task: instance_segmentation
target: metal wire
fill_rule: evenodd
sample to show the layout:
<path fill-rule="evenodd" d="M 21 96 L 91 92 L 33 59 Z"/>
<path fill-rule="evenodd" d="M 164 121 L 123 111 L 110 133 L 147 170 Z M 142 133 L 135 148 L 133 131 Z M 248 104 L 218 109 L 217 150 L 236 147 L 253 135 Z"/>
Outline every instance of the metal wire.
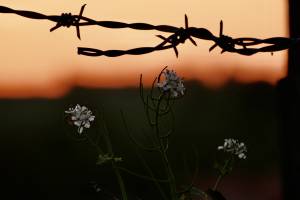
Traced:
<path fill-rule="evenodd" d="M 288 49 L 300 42 L 300 38 L 275 37 L 264 39 L 251 38 L 247 37 L 237 38 L 233 38 L 223 34 L 223 21 L 220 22 L 220 29 L 219 36 L 215 36 L 208 30 L 204 28 L 190 27 L 188 25 L 188 18 L 185 14 L 185 27 L 176 27 L 168 25 L 155 25 L 144 23 L 128 23 L 112 21 L 99 21 L 83 16 L 83 12 L 86 4 L 81 7 L 79 15 L 73 15 L 70 13 L 64 13 L 60 15 L 46 15 L 32 11 L 16 10 L 4 6 L 0 6 L 0 13 L 9 13 L 32 19 L 43 20 L 49 20 L 56 23 L 56 25 L 50 29 L 51 32 L 61 27 L 76 27 L 76 33 L 78 38 L 80 39 L 80 26 L 92 26 L 94 25 L 106 28 L 116 29 L 127 28 L 138 30 L 156 30 L 161 32 L 172 33 L 168 38 L 161 35 L 156 35 L 163 40 L 160 44 L 152 47 L 140 47 L 127 50 L 103 50 L 86 47 L 78 47 L 78 54 L 88 56 L 99 56 L 116 57 L 124 55 L 138 55 L 147 54 L 155 51 L 159 51 L 169 49 L 173 49 L 177 58 L 179 54 L 177 46 L 184 43 L 187 40 L 191 41 L 196 47 L 197 45 L 194 38 L 213 41 L 214 45 L 208 51 L 212 51 L 216 46 L 222 49 L 221 53 L 228 52 L 249 56 L 261 52 L 269 52 L 272 54 L 273 52 Z M 256 45 L 260 45 L 260 47 L 255 48 Z"/>

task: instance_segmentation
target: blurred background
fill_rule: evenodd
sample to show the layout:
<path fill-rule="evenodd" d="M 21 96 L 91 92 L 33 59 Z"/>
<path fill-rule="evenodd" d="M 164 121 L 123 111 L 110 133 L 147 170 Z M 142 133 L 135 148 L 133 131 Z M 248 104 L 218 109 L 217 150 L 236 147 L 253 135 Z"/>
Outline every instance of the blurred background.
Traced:
<path fill-rule="evenodd" d="M 3 193 L 13 198 L 23 196 L 42 199 L 100 199 L 105 197 L 92 191 L 89 183 L 96 181 L 105 190 L 118 195 L 115 179 L 108 166 L 99 167 L 95 165 L 97 155 L 95 149 L 86 143 L 73 137 L 76 130 L 69 127 L 64 123 L 63 112 L 70 106 L 78 103 L 89 106 L 105 116 L 113 140 L 115 151 L 124 158 L 123 166 L 144 172 L 135 151 L 125 133 L 125 128 L 120 115 L 120 108 L 125 112 L 127 121 L 136 137 L 145 140 L 141 135 L 148 129 L 142 103 L 139 98 L 139 75 L 143 73 L 146 87 L 150 85 L 153 79 L 165 65 L 174 70 L 184 78 L 188 94 L 175 104 L 176 130 L 171 139 L 169 156 L 180 185 L 190 181 L 194 162 L 192 144 L 199 150 L 200 169 L 195 184 L 201 188 L 206 189 L 213 186 L 217 173 L 212 169 L 217 147 L 223 143 L 223 139 L 233 137 L 245 142 L 249 148 L 247 161 L 239 162 L 233 173 L 222 182 L 219 188 L 227 199 L 269 199 L 276 200 L 282 199 L 281 151 L 279 143 L 280 117 L 276 86 L 278 81 L 287 75 L 287 51 L 277 52 L 272 56 L 266 53 L 248 57 L 229 53 L 220 54 L 220 48 L 208 53 L 211 42 L 197 40 L 197 48 L 188 42 L 179 47 L 179 59 L 172 49 L 139 56 L 126 56 L 114 58 L 100 57 L 86 57 L 77 55 L 77 46 L 103 49 L 127 49 L 145 46 L 154 46 L 162 41 L 154 35 L 161 34 L 156 31 L 141 31 L 126 29 L 113 30 L 96 27 L 82 27 L 81 32 L 82 40 L 77 40 L 75 28 L 59 29 L 51 33 L 48 30 L 56 24 L 46 21 L 32 20 L 9 14 L 0 14 L 1 27 L 0 86 L 1 132 L 0 136 L 1 156 L 1 170 L 0 177 Z M 234 37 L 250 37 L 265 38 L 279 36 L 288 37 L 288 3 L 282 0 L 248 1 L 230 0 L 222 2 L 216 0 L 206 1 L 162 1 L 155 0 L 148 2 L 134 0 L 106 2 L 101 2 L 90 0 L 73 2 L 57 0 L 38 2 L 31 0 L 25 2 L 1 0 L 0 5 L 22 10 L 30 10 L 51 15 L 59 15 L 64 12 L 78 13 L 83 4 L 87 4 L 84 15 L 93 19 L 128 22 L 143 22 L 157 25 L 166 24 L 180 27 L 184 25 L 184 14 L 188 14 L 190 26 L 206 28 L 217 36 L 221 19 L 224 23 L 224 34 Z M 148 183 L 124 174 L 132 198 L 150 199 L 149 190 L 154 197 L 158 191 Z M 154 155 L 142 154 L 159 175 L 161 164 Z M 96 124 L 88 131 L 93 135 L 98 124 Z M 186 157 L 187 165 L 182 162 Z"/>

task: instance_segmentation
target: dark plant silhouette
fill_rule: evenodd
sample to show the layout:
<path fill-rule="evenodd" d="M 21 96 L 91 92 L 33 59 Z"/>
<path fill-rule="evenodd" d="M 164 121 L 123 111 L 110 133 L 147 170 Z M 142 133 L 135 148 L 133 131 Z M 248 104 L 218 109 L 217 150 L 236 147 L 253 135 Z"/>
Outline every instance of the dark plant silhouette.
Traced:
<path fill-rule="evenodd" d="M 233 139 L 225 139 L 224 145 L 217 148 L 229 154 L 229 159 L 216 165 L 219 175 L 213 188 L 204 191 L 196 187 L 194 183 L 198 173 L 198 156 L 195 150 L 195 162 L 196 166 L 192 180 L 187 186 L 185 185 L 182 190 L 178 190 L 175 174 L 173 170 L 167 154 L 169 147 L 170 137 L 174 130 L 174 119 L 173 106 L 176 100 L 182 98 L 185 94 L 185 87 L 182 79 L 178 76 L 174 70 L 170 70 L 165 67 L 160 72 L 153 82 L 149 94 L 145 94 L 143 86 L 142 75 L 140 77 L 140 96 L 145 110 L 146 116 L 152 135 L 150 144 L 144 144 L 138 141 L 130 132 L 124 113 L 121 111 L 122 119 L 127 133 L 131 141 L 136 147 L 138 156 L 148 172 L 149 175 L 140 174 L 124 167 L 118 165 L 123 159 L 114 155 L 113 147 L 110 139 L 110 135 L 103 116 L 100 117 L 104 131 L 102 132 L 106 145 L 106 151 L 99 146 L 98 137 L 94 138 L 84 132 L 85 129 L 89 129 L 96 116 L 86 107 L 78 104 L 73 108 L 68 109 L 65 113 L 68 123 L 77 129 L 78 135 L 95 147 L 98 154 L 97 166 L 109 163 L 113 169 L 120 188 L 121 195 L 123 200 L 128 200 L 125 184 L 121 175 L 121 171 L 145 180 L 153 182 L 159 191 L 163 199 L 184 200 L 196 198 L 200 198 L 206 200 L 225 200 L 225 197 L 216 189 L 223 177 L 231 172 L 233 167 L 236 155 L 239 159 L 245 159 L 246 146 Z M 70 13 L 64 13 L 60 15 L 45 15 L 40 13 L 29 11 L 15 10 L 4 6 L 0 6 L 0 13 L 13 13 L 27 18 L 53 21 L 57 24 L 49 30 L 51 32 L 62 27 L 70 27 L 75 26 L 77 37 L 81 40 L 80 26 L 96 25 L 107 28 L 128 28 L 140 30 L 155 30 L 172 34 L 167 37 L 160 35 L 156 36 L 163 40 L 160 44 L 153 47 L 143 47 L 126 50 L 109 50 L 105 51 L 92 48 L 78 47 L 78 54 L 89 56 L 102 56 L 115 57 L 127 54 L 132 55 L 139 55 L 172 48 L 177 58 L 179 54 L 177 46 L 188 40 L 194 45 L 197 46 L 194 38 L 213 41 L 215 44 L 208 50 L 211 51 L 217 46 L 223 49 L 221 53 L 228 52 L 237 53 L 243 55 L 252 55 L 259 52 L 271 52 L 287 49 L 298 43 L 300 39 L 277 37 L 265 39 L 247 38 L 233 38 L 223 34 L 223 21 L 220 22 L 220 29 L 219 36 L 215 36 L 208 30 L 203 28 L 189 27 L 187 14 L 185 17 L 185 27 L 179 28 L 167 25 L 159 25 L 157 26 L 145 23 L 128 23 L 109 21 L 97 21 L 83 16 L 83 12 L 86 5 L 83 4 L 78 15 L 73 15 Z M 139 152 L 140 150 L 150 152 L 155 152 L 159 154 L 162 161 L 163 168 L 166 177 L 158 179 Z M 103 189 L 95 182 L 91 182 L 91 186 L 97 193 Z M 119 199 L 113 194 L 106 192 L 105 194 L 114 199 Z M 251 46 L 262 45 L 266 46 L 257 48 L 251 48 Z M 163 186 L 168 185 L 168 190 L 164 191 Z"/>
<path fill-rule="evenodd" d="M 220 22 L 220 31 L 219 36 L 215 36 L 208 30 L 204 28 L 190 27 L 188 25 L 188 18 L 185 14 L 185 28 L 181 27 L 180 28 L 168 25 L 153 25 L 145 23 L 128 23 L 112 21 L 99 21 L 83 16 L 83 12 L 86 5 L 82 5 L 79 15 L 73 15 L 70 13 L 64 13 L 60 15 L 46 15 L 39 13 L 30 11 L 16 10 L 4 6 L 0 6 L 0 13 L 13 13 L 27 18 L 43 20 L 49 20 L 57 23 L 52 29 L 50 29 L 51 32 L 61 27 L 70 27 L 75 26 L 78 39 L 81 39 L 80 31 L 80 27 L 83 26 L 97 25 L 102 27 L 115 29 L 124 28 L 129 28 L 139 30 L 155 30 L 163 32 L 172 33 L 170 36 L 166 37 L 159 35 L 157 36 L 165 41 L 153 47 L 142 47 L 125 50 L 103 50 L 85 47 L 78 47 L 78 54 L 88 56 L 100 56 L 115 57 L 125 55 L 140 55 L 162 50 L 173 48 L 175 52 L 176 56 L 178 56 L 177 46 L 182 43 L 184 43 L 188 38 L 196 47 L 196 43 L 193 38 L 213 41 L 215 44 L 208 50 L 211 51 L 217 46 L 222 49 L 221 53 L 227 52 L 236 53 L 249 56 L 261 52 L 272 52 L 288 49 L 292 46 L 298 44 L 300 40 L 299 38 L 274 37 L 265 39 L 249 38 L 251 37 L 233 38 L 223 34 L 223 21 Z M 260 45 L 260 47 L 254 47 Z"/>

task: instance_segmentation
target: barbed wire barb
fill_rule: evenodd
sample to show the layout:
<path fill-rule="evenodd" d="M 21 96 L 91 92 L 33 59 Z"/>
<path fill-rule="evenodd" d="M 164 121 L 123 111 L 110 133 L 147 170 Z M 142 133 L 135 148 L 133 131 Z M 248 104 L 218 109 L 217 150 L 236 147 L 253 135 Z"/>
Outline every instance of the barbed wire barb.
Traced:
<path fill-rule="evenodd" d="M 80 34 L 80 21 L 82 17 L 84 9 L 86 5 L 85 3 L 81 8 L 78 16 L 73 15 L 70 13 L 63 13 L 61 16 L 61 17 L 55 26 L 50 29 L 50 33 L 51 32 L 63 26 L 67 27 L 68 28 L 72 26 L 75 26 L 76 28 L 76 33 L 78 38 L 81 39 Z"/>
<path fill-rule="evenodd" d="M 162 43 L 157 46 L 157 47 L 161 47 L 168 43 L 170 43 L 172 46 L 174 50 L 176 57 L 178 57 L 178 52 L 177 47 L 180 43 L 184 43 L 188 38 L 192 43 L 193 45 L 197 46 L 197 44 L 192 38 L 190 32 L 189 34 L 188 19 L 187 15 L 185 15 L 185 28 L 180 28 L 173 34 L 167 38 L 161 35 L 157 35 L 157 37 L 161 38 L 163 41 Z"/>

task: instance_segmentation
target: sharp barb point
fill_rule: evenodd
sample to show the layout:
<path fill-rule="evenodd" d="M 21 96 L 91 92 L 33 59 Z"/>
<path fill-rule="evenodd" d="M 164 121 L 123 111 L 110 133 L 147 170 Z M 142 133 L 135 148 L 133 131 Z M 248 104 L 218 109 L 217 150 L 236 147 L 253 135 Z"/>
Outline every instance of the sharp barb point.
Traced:
<path fill-rule="evenodd" d="M 220 34 L 218 35 L 222 36 L 223 34 L 223 21 L 221 19 L 220 24 Z"/>
<path fill-rule="evenodd" d="M 188 18 L 186 14 L 185 15 L 185 28 L 187 29 L 189 27 L 188 22 Z"/>
<path fill-rule="evenodd" d="M 164 40 L 168 39 L 164 37 L 165 36 L 159 35 L 155 35 L 158 37 L 163 40 Z"/>
<path fill-rule="evenodd" d="M 179 54 L 176 46 L 173 47 L 173 48 L 175 52 L 177 58 L 178 58 L 178 54 Z"/>
<path fill-rule="evenodd" d="M 209 48 L 209 52 L 210 52 L 217 47 L 217 44 L 214 44 L 213 46 Z"/>
<path fill-rule="evenodd" d="M 189 39 L 192 43 L 193 45 L 197 46 L 197 43 L 191 38 L 193 37 L 189 37 Z"/>

